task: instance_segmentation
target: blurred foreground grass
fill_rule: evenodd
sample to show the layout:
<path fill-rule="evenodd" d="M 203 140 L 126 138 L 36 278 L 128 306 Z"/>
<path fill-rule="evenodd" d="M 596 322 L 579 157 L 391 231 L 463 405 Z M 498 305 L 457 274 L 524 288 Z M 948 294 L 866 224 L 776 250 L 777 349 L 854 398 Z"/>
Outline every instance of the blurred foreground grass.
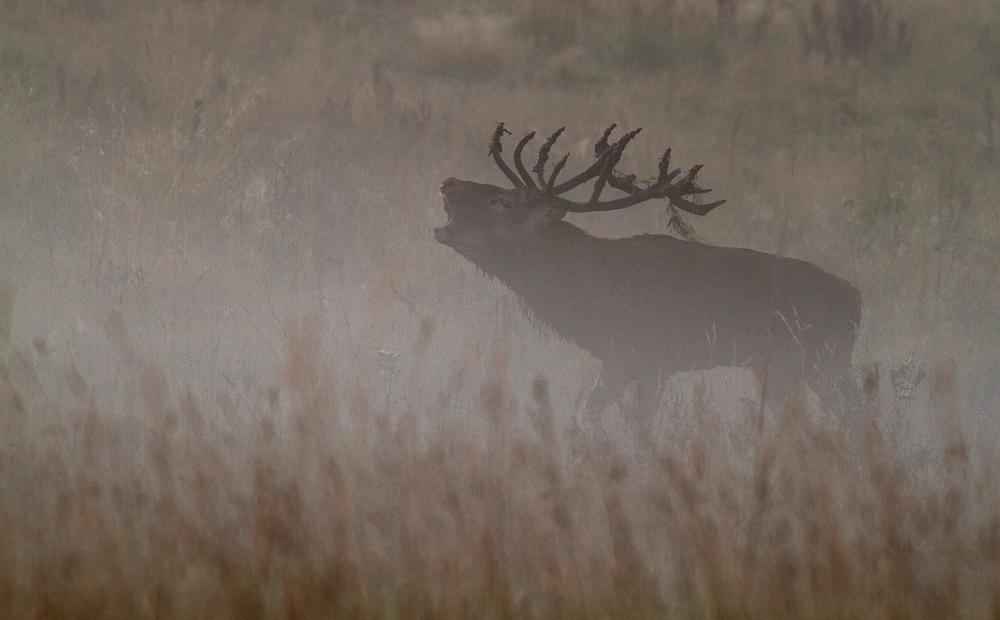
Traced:
<path fill-rule="evenodd" d="M 932 402 L 941 441 L 928 460 L 917 465 L 878 428 L 888 414 L 870 382 L 863 420 L 817 426 L 803 406 L 790 401 L 773 426 L 757 433 L 749 423 L 729 423 L 697 398 L 692 432 L 639 449 L 574 452 L 572 426 L 553 411 L 547 381 L 536 378 L 530 399 L 518 406 L 502 386 L 503 365 L 466 414 L 476 421 L 440 420 L 430 405 L 389 415 L 361 392 L 340 399 L 341 384 L 319 364 L 317 324 L 290 327 L 280 382 L 262 392 L 244 391 L 210 405 L 189 392 L 172 395 L 159 367 L 135 353 L 121 318 L 112 315 L 103 327 L 130 360 L 130 378 L 117 395 L 130 405 L 118 419 L 99 409 L 93 388 L 72 365 L 52 378 L 45 344 L 9 356 L 0 385 L 3 429 L 0 548 L 0 604 L 7 617 L 649 617 L 993 617 L 1000 606 L 1000 497 L 993 451 L 973 461 L 959 424 L 954 377 L 947 367 L 932 372 Z"/>
<path fill-rule="evenodd" d="M 998 139 L 1000 135 L 1000 11 L 990 2 L 820 2 L 636 2 L 619 5 L 521 0 L 498 4 L 315 2 L 52 2 L 6 2 L 0 9 L 0 606 L 3 617 L 374 616 L 995 617 L 1000 609 L 1000 490 L 997 480 L 1000 253 Z M 608 122 L 645 127 L 626 167 L 648 172 L 666 143 L 684 165 L 704 162 L 706 183 L 731 202 L 694 227 L 706 242 L 777 251 L 808 260 L 857 283 L 866 302 L 854 381 L 868 385 L 852 410 L 818 413 L 795 401 L 757 428 L 753 395 L 732 372 L 678 378 L 651 445 L 640 450 L 618 441 L 609 452 L 574 454 L 572 415 L 595 374 L 594 360 L 533 328 L 511 296 L 434 242 L 428 230 L 442 221 L 437 183 L 449 176 L 498 181 L 485 153 L 490 130 L 501 119 L 517 130 L 567 128 L 564 147 L 581 163 Z M 585 229 L 606 236 L 667 230 L 662 213 L 652 204 L 623 215 L 578 217 Z"/>
<path fill-rule="evenodd" d="M 962 432 L 952 370 L 935 368 L 930 379 L 937 447 L 916 460 L 880 429 L 895 402 L 881 403 L 873 376 L 866 384 L 865 416 L 817 423 L 805 405 L 789 402 L 775 423 L 757 432 L 751 417 L 734 422 L 707 406 L 703 387 L 696 390 L 691 429 L 638 449 L 576 450 L 572 423 L 554 413 L 546 380 L 537 377 L 523 405 L 505 390 L 502 360 L 466 414 L 475 420 L 442 419 L 432 404 L 396 412 L 381 410 L 365 390 L 341 397 L 342 384 L 320 364 L 318 323 L 289 325 L 279 380 L 208 403 L 189 392 L 173 395 L 156 363 L 142 358 L 120 316 L 112 314 L 102 326 L 129 368 L 114 397 L 129 404 L 120 416 L 110 416 L 75 365 L 53 374 L 46 343 L 37 339 L 33 351 L 11 351 L 0 382 L 3 431 L 0 548 L 0 604 L 8 617 L 644 617 L 994 617 L 1000 603 L 1000 496 L 994 451 L 973 458 Z"/>

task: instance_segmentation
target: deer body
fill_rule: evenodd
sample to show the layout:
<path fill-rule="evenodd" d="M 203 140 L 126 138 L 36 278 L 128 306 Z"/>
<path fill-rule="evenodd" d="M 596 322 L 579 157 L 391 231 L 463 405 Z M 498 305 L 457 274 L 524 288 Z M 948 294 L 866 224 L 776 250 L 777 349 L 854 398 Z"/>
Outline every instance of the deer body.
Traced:
<path fill-rule="evenodd" d="M 450 178 L 441 185 L 448 223 L 434 232 L 437 239 L 516 292 L 528 313 L 562 337 L 588 351 L 602 362 L 601 376 L 586 405 L 590 418 L 619 397 L 628 383 L 639 381 L 639 428 L 647 424 L 657 402 L 659 381 L 674 373 L 723 366 L 747 366 L 768 383 L 772 404 L 783 398 L 801 377 L 815 385 L 820 378 L 837 376 L 848 368 L 860 314 L 860 295 L 849 283 L 805 262 L 746 249 L 717 247 L 663 235 L 644 235 L 615 239 L 596 238 L 561 219 L 568 211 L 615 210 L 654 197 L 669 198 L 677 208 L 701 215 L 722 203 L 701 206 L 687 201 L 683 196 L 704 191 L 693 183 L 698 166 L 679 182 L 670 184 L 679 171 L 669 172 L 669 150 L 661 162 L 660 180 L 644 189 L 612 168 L 633 131 L 613 146 L 598 144 L 598 163 L 562 187 L 598 176 L 590 202 L 576 203 L 557 196 L 554 180 L 565 158 L 547 183 L 542 174 L 544 157 L 535 168 L 539 184 L 528 187 L 529 178 L 519 157 L 526 140 L 522 140 L 514 154 L 519 178 L 499 158 L 500 125 L 491 152 L 515 186 L 514 190 Z M 604 203 L 597 201 L 605 183 L 630 195 Z"/>

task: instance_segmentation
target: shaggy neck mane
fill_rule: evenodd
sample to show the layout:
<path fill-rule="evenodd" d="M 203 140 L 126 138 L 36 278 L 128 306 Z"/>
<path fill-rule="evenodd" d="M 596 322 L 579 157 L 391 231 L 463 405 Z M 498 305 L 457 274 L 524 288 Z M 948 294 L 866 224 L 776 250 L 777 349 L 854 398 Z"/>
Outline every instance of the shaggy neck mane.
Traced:
<path fill-rule="evenodd" d="M 524 311 L 536 325 L 546 328 L 596 354 L 610 346 L 606 340 L 607 332 L 599 323 L 604 317 L 603 309 L 610 309 L 623 301 L 612 297 L 618 289 L 616 275 L 638 268 L 642 255 L 628 250 L 629 241 L 646 239 L 668 244 L 677 240 L 661 235 L 647 235 L 625 239 L 606 239 L 594 237 L 570 223 L 561 220 L 528 242 L 512 246 L 492 247 L 476 251 L 461 251 L 463 255 L 485 273 L 501 282 L 517 295 Z"/>

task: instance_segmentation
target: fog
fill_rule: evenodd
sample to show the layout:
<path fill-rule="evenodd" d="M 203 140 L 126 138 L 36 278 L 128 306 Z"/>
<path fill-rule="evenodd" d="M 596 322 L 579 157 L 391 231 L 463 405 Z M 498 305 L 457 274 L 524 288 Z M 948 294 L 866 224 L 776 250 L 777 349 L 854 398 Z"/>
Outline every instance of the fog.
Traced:
<path fill-rule="evenodd" d="M 973 0 L 946 6 L 926 0 L 541 2 L 168 1 L 12 2 L 0 12 L 0 617 L 551 617 L 990 616 L 1000 610 L 1000 497 L 996 486 L 1000 352 L 1000 8 Z M 600 361 L 537 320 L 514 292 L 433 237 L 446 218 L 439 186 L 450 177 L 510 187 L 487 153 L 500 121 L 510 128 L 505 157 L 524 133 L 567 127 L 554 150 L 574 172 L 593 162 L 593 144 L 609 124 L 644 129 L 624 153 L 620 168 L 648 178 L 668 145 L 678 166 L 705 165 L 698 180 L 727 203 L 700 218 L 654 200 L 621 211 L 567 215 L 566 220 L 598 238 L 680 234 L 669 218 L 678 214 L 699 242 L 799 258 L 852 283 L 862 294 L 862 315 L 850 366 L 831 405 L 804 389 L 779 408 L 763 406 L 756 377 L 746 368 L 722 367 L 664 377 L 651 432 L 639 442 L 626 424 L 636 387 L 599 414 L 610 443 L 591 447 L 578 434 L 579 414 L 600 371 Z"/>

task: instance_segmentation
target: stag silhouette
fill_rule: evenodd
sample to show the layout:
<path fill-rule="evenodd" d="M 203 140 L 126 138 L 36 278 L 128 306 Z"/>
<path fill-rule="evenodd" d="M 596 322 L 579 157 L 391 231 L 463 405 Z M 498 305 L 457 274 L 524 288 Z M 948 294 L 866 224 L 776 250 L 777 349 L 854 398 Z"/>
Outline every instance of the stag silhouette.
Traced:
<path fill-rule="evenodd" d="M 703 216 L 726 201 L 698 204 L 689 198 L 709 191 L 696 185 L 700 164 L 683 173 L 670 165 L 670 148 L 660 160 L 656 179 L 646 185 L 616 169 L 625 148 L 640 130 L 630 131 L 611 144 L 607 141 L 616 125 L 609 126 L 595 146 L 596 161 L 580 173 L 558 184 L 568 153 L 545 175 L 550 150 L 565 128 L 555 131 L 540 149 L 531 175 L 522 162 L 522 150 L 536 133 L 528 133 L 514 148 L 514 171 L 503 161 L 501 139 L 507 131 L 501 122 L 494 133 L 489 152 L 513 189 L 449 178 L 440 185 L 448 223 L 434 231 L 435 238 L 505 284 L 520 297 L 527 312 L 558 335 L 589 352 L 602 362 L 601 373 L 583 408 L 588 425 L 633 382 L 638 382 L 638 400 L 631 416 L 636 432 L 648 432 L 663 379 L 677 372 L 728 366 L 747 366 L 756 374 L 771 405 L 779 404 L 802 378 L 816 389 L 843 375 L 849 366 L 861 309 L 860 294 L 851 284 L 808 263 L 747 249 L 712 246 L 657 233 L 612 239 L 594 237 L 562 219 L 568 213 L 616 211 L 653 199 L 668 199 L 673 208 Z M 594 178 L 593 190 L 587 202 L 572 201 L 562 195 Z M 599 200 L 606 185 L 626 194 L 611 200 Z"/>

